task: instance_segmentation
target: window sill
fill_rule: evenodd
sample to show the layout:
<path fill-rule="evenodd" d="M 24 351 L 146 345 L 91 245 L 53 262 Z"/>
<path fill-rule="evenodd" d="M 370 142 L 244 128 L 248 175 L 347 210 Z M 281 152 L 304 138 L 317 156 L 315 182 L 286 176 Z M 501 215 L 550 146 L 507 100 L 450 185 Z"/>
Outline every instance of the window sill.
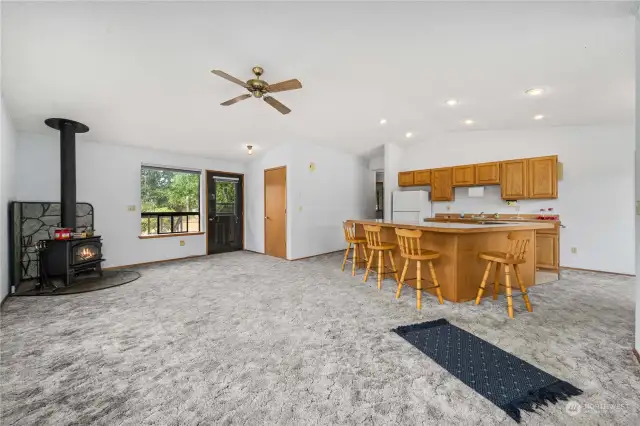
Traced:
<path fill-rule="evenodd" d="M 192 232 L 188 233 L 173 233 L 154 235 L 141 235 L 137 237 L 140 239 L 153 239 L 158 238 L 177 237 L 201 235 L 205 234 L 203 233 L 205 232 Z"/>

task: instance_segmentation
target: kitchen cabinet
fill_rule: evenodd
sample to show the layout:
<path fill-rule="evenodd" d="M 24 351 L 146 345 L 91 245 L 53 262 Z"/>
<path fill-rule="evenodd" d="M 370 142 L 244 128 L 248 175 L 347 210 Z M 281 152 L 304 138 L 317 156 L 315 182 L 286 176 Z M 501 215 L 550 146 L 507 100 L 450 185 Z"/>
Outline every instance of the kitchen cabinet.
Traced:
<path fill-rule="evenodd" d="M 540 157 L 527 159 L 528 181 L 528 198 L 537 198 L 550 199 L 558 197 L 557 159 L 557 156 L 548 156 L 544 157 Z"/>
<path fill-rule="evenodd" d="M 488 162 L 490 163 L 475 164 L 475 183 L 478 185 L 493 185 L 500 184 L 500 162 Z"/>
<path fill-rule="evenodd" d="M 501 191 L 502 199 L 510 200 L 525 199 L 527 198 L 527 180 L 528 176 L 527 171 L 527 159 L 519 159 L 515 160 L 503 161 L 501 169 Z"/>
<path fill-rule="evenodd" d="M 432 201 L 454 201 L 454 195 L 452 183 L 452 168 L 450 167 L 444 168 L 434 169 L 431 171 Z"/>
<path fill-rule="evenodd" d="M 419 170 L 414 172 L 414 185 L 418 186 L 423 185 L 430 185 L 431 183 L 431 170 Z"/>
<path fill-rule="evenodd" d="M 559 270 L 559 238 L 558 234 L 536 232 L 536 268 L 546 269 Z"/>
<path fill-rule="evenodd" d="M 409 171 L 407 172 L 399 172 L 398 175 L 398 185 L 401 186 L 412 186 L 414 183 L 414 173 L 413 171 Z"/>
<path fill-rule="evenodd" d="M 476 165 L 465 165 L 463 166 L 457 166 L 453 167 L 452 171 L 453 179 L 453 186 L 471 186 L 476 183 L 475 174 Z"/>

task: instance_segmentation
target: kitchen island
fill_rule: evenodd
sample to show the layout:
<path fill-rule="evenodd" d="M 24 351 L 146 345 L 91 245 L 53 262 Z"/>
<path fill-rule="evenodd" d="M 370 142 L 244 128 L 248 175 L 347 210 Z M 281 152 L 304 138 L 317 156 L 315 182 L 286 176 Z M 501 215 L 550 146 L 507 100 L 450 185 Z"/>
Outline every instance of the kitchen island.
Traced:
<path fill-rule="evenodd" d="M 553 228 L 553 224 L 541 222 L 504 222 L 488 220 L 484 223 L 473 223 L 409 222 L 370 219 L 372 220 L 351 220 L 347 221 L 356 224 L 356 235 L 364 238 L 364 229 L 362 225 L 376 225 L 382 227 L 382 241 L 397 243 L 395 228 L 422 230 L 421 248 L 438 251 L 441 257 L 433 262 L 444 299 L 453 302 L 464 302 L 475 299 L 479 285 L 486 267 L 486 262 L 478 258 L 478 253 L 484 251 L 506 251 L 508 246 L 507 234 L 513 231 L 521 232 L 524 238 L 530 238 L 530 244 L 525 263 L 519 266 L 525 286 L 535 285 L 536 259 L 535 230 Z M 398 246 L 392 253 L 397 267 L 400 271 L 405 262 L 400 255 L 400 250 Z M 415 280 L 404 283 L 415 288 Z M 493 282 L 493 272 L 488 282 Z M 430 293 L 435 294 L 431 288 Z"/>

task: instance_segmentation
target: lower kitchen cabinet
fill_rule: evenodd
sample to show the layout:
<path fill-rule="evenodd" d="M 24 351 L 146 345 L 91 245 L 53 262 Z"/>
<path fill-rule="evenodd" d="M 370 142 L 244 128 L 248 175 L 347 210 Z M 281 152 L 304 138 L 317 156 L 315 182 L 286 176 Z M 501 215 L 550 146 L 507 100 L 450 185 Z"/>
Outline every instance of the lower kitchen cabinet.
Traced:
<path fill-rule="evenodd" d="M 555 234 L 536 232 L 536 267 L 543 269 L 559 270 L 559 236 Z"/>

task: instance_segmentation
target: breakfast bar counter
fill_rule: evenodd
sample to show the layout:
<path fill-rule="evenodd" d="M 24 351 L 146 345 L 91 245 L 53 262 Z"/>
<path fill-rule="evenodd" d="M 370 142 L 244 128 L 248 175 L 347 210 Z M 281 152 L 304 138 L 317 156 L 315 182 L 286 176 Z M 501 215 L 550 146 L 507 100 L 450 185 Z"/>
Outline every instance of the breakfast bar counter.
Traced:
<path fill-rule="evenodd" d="M 444 299 L 453 302 L 465 302 L 475 298 L 487 264 L 477 256 L 484 251 L 506 251 L 508 246 L 507 234 L 516 230 L 522 237 L 530 239 L 530 245 L 526 257 L 526 262 L 519 266 L 526 288 L 535 284 L 536 261 L 535 230 L 553 228 L 554 224 L 541 222 L 501 222 L 497 220 L 488 220 L 482 223 L 409 222 L 371 219 L 369 220 L 347 220 L 356 224 L 356 235 L 364 238 L 364 229 L 362 225 L 374 225 L 382 227 L 382 241 L 398 244 L 394 228 L 419 230 L 423 232 L 420 242 L 422 248 L 439 252 L 440 256 L 434 263 Z M 396 266 L 400 271 L 404 262 L 400 255 L 400 248 L 396 247 L 393 252 Z M 408 281 L 404 285 L 415 286 L 415 281 Z M 489 281 L 493 283 L 493 270 Z M 434 295 L 434 290 L 427 290 Z M 491 292 L 485 292 L 485 296 Z"/>

